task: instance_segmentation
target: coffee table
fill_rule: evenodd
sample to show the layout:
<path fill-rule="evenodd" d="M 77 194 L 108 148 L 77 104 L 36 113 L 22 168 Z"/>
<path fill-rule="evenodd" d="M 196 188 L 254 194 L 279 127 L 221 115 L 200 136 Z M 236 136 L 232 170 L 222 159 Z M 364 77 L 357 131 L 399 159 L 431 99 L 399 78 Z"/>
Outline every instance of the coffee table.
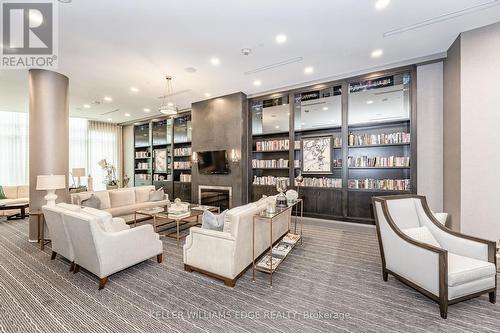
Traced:
<path fill-rule="evenodd" d="M 12 204 L 0 205 L 0 210 L 15 210 L 19 209 L 20 211 L 19 213 L 9 216 L 7 216 L 7 220 L 16 220 L 25 219 L 26 215 L 26 210 L 29 206 L 29 204 L 27 203 L 19 203 L 15 204 Z"/>
<path fill-rule="evenodd" d="M 153 225 L 154 231 L 166 237 L 175 238 L 177 241 L 177 246 L 179 246 L 180 239 L 185 238 L 188 234 L 181 235 L 181 231 L 188 230 L 191 226 L 201 225 L 200 217 L 205 209 L 213 212 L 220 213 L 220 207 L 194 204 L 189 204 L 188 212 L 182 215 L 176 216 L 167 213 L 169 206 L 164 206 L 147 209 L 143 209 L 135 211 L 134 216 L 134 228 L 137 223 L 137 216 L 143 216 L 150 217 L 153 221 Z"/>

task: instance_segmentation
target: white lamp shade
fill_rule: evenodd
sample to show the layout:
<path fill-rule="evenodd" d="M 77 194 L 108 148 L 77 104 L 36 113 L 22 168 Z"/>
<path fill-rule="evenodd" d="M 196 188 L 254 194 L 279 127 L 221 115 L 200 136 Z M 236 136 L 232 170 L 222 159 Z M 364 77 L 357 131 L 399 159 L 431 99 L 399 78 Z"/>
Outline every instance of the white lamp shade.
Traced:
<path fill-rule="evenodd" d="M 85 168 L 73 168 L 72 171 L 72 175 L 75 177 L 84 177 L 85 175 Z"/>
<path fill-rule="evenodd" d="M 37 176 L 37 184 L 36 189 L 39 190 L 51 190 L 62 189 L 66 187 L 66 176 L 64 175 L 41 175 Z"/>

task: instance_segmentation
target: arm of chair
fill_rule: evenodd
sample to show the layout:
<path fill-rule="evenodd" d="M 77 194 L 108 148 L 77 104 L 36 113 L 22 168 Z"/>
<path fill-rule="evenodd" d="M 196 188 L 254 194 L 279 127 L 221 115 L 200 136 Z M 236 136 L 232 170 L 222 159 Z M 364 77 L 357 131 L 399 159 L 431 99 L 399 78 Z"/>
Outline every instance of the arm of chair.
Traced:
<path fill-rule="evenodd" d="M 184 246 L 184 264 L 221 276 L 229 278 L 234 278 L 234 263 L 235 241 L 234 237 L 228 233 L 200 228 L 198 227 L 191 227 Z"/>
<path fill-rule="evenodd" d="M 420 217 L 422 220 L 421 222 L 429 228 L 442 247 L 450 252 L 460 255 L 494 263 L 496 263 L 496 244 L 495 242 L 463 234 L 452 230 L 441 224 L 434 215 L 428 206 L 425 198 L 421 198 L 421 201 L 423 212 Z"/>

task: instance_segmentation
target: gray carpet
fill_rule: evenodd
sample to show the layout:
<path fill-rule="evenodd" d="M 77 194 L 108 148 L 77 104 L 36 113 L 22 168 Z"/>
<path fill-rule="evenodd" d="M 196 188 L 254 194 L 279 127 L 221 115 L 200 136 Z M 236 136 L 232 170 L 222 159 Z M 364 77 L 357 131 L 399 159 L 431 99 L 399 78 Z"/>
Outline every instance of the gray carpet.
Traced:
<path fill-rule="evenodd" d="M 181 248 L 177 248 L 173 240 L 164 240 L 164 262 L 160 264 L 150 260 L 112 276 L 103 292 L 97 290 L 97 278 L 84 271 L 74 275 L 69 272 L 69 263 L 61 259 L 50 261 L 50 245 L 43 252 L 34 244 L 27 243 L 27 223 L 23 221 L 0 221 L 0 332 L 258 332 L 491 332 L 498 332 L 500 325 L 500 304 L 492 305 L 485 296 L 450 306 L 447 321 L 440 318 L 437 304 L 390 277 L 388 282 L 382 282 L 379 253 L 375 235 L 372 229 L 337 227 L 318 225 L 305 226 L 304 244 L 295 248 L 274 276 L 274 288 L 268 288 L 267 275 L 259 272 L 255 284 L 251 279 L 251 269 L 240 279 L 235 288 L 226 287 L 220 282 L 197 273 L 183 272 Z"/>

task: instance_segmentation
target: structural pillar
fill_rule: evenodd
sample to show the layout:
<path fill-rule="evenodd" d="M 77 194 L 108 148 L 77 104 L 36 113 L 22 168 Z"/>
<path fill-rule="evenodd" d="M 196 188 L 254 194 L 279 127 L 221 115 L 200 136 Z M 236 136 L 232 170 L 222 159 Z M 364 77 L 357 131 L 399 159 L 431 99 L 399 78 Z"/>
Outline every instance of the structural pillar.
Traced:
<path fill-rule="evenodd" d="M 29 160 L 30 212 L 38 211 L 45 202 L 46 191 L 36 191 L 37 175 L 66 175 L 66 186 L 68 182 L 69 130 L 69 108 L 68 93 L 69 79 L 64 75 L 51 71 L 40 69 L 31 69 L 29 73 Z M 37 241 L 38 233 L 37 216 L 30 216 L 29 233 L 29 241 Z M 57 202 L 68 202 L 69 197 L 68 188 L 55 191 L 58 196 Z"/>

